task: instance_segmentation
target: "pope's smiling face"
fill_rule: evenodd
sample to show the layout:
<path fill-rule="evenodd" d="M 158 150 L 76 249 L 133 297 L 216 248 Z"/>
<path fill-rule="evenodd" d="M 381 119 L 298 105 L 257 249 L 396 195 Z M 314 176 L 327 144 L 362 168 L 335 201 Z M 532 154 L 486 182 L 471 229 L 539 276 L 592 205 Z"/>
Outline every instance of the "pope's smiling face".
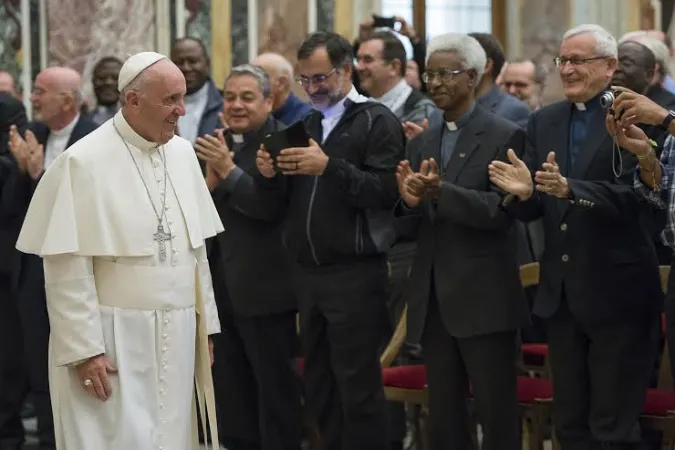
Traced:
<path fill-rule="evenodd" d="M 162 60 L 147 69 L 147 73 L 140 75 L 145 77 L 139 87 L 125 95 L 126 102 L 125 109 L 130 113 L 128 119 L 133 129 L 145 139 L 160 144 L 166 144 L 175 134 L 179 116 L 185 115 L 184 97 L 186 92 L 185 78 L 179 69 L 170 60 Z"/>

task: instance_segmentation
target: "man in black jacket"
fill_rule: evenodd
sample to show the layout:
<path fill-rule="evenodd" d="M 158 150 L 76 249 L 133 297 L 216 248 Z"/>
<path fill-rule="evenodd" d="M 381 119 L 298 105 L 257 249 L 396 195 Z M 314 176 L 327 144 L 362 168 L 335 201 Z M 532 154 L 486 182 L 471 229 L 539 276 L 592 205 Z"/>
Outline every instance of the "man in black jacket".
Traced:
<path fill-rule="evenodd" d="M 20 414 L 27 386 L 27 376 L 20 344 L 21 340 L 16 338 L 21 335 L 21 326 L 14 284 L 15 272 L 20 256 L 14 248 L 22 222 L 21 218 L 12 220 L 2 217 L 0 221 L 0 449 L 19 449 L 24 440 L 24 431 L 21 421 Z M 8 93 L 0 93 L 0 191 L 9 196 L 11 192 L 4 193 L 8 179 L 17 166 L 8 149 L 10 127 L 15 126 L 18 132 L 23 133 L 28 125 L 25 109 L 21 102 Z"/>
<path fill-rule="evenodd" d="M 215 357 L 213 371 L 222 442 L 230 450 L 300 450 L 301 414 L 300 410 L 301 382 L 294 365 L 294 354 L 296 339 L 296 297 L 291 284 L 290 261 L 282 243 L 280 228 L 283 203 L 264 205 L 265 197 L 257 198 L 254 177 L 260 176 L 255 163 L 257 151 L 265 134 L 279 130 L 284 126 L 271 117 L 270 81 L 265 71 L 256 66 L 244 65 L 233 68 L 225 82 L 223 120 L 229 127 L 224 144 L 213 136 L 198 137 L 195 148 L 199 157 L 206 162 L 207 181 L 223 223 L 227 223 L 227 231 L 212 239 L 209 258 L 222 332 L 213 337 Z"/>
<path fill-rule="evenodd" d="M 73 144 L 98 127 L 94 122 L 79 112 L 82 100 L 81 91 L 81 79 L 78 73 L 67 67 L 50 67 L 41 71 L 36 78 L 31 96 L 36 122 L 31 123 L 24 139 L 18 131 L 11 133 L 11 153 L 17 163 L 4 187 L 0 204 L 0 219 L 22 224 L 33 194 L 44 171 L 57 157 Z M 38 430 L 41 448 L 47 449 L 54 448 L 53 422 L 48 379 L 48 348 L 50 329 L 46 306 L 42 258 L 16 251 L 13 270 L 13 288 L 18 301 L 25 357 L 38 420 Z"/>
<path fill-rule="evenodd" d="M 566 32 L 557 61 L 567 100 L 535 111 L 528 125 L 526 154 L 523 162 L 510 150 L 511 165 L 496 161 L 490 166 L 491 180 L 518 200 L 504 203 L 507 210 L 523 220 L 544 219 L 545 250 L 541 262 L 540 281 L 533 312 L 547 320 L 552 376 L 554 380 L 554 423 L 557 437 L 565 450 L 608 449 L 633 450 L 639 448 L 641 438 L 638 422 L 658 345 L 659 317 L 663 302 L 657 260 L 648 223 L 651 214 L 632 187 L 637 159 L 630 152 L 614 148 L 612 138 L 605 129 L 606 114 L 598 100 L 607 87 L 617 64 L 617 45 L 610 33 L 596 25 L 583 25 Z M 534 190 L 530 171 L 536 172 Z"/>
<path fill-rule="evenodd" d="M 430 444 L 433 449 L 446 450 L 466 448 L 469 423 L 466 401 L 471 384 L 483 433 L 482 449 L 487 450 L 520 450 L 516 391 L 517 329 L 527 322 L 527 308 L 520 282 L 512 229 L 513 221 L 500 206 L 503 193 L 489 181 L 487 167 L 493 159 L 503 157 L 509 147 L 523 149 L 526 133 L 515 124 L 491 113 L 475 103 L 475 92 L 487 58 L 479 42 L 467 35 L 450 33 L 436 37 L 429 42 L 425 82 L 436 105 L 444 111 L 444 121 L 431 127 L 408 143 L 406 160 L 399 165 L 397 176 L 402 202 L 397 210 L 418 219 L 418 250 L 413 266 L 407 297 L 409 301 L 408 323 L 409 339 L 421 343 L 427 367 Z"/>
<path fill-rule="evenodd" d="M 388 448 L 386 410 L 378 351 L 386 324 L 387 274 L 386 252 L 395 238 L 391 212 L 398 196 L 394 171 L 403 154 L 405 137 L 399 121 L 383 104 L 369 101 L 357 93 L 351 82 L 353 54 L 349 43 L 339 35 L 327 32 L 315 32 L 298 49 L 299 78 L 317 112 L 307 117 L 304 123 L 312 138 L 308 147 L 284 149 L 274 162 L 265 149 L 258 151 L 258 168 L 278 192 L 281 185 L 287 184 L 288 200 L 284 233 L 286 243 L 294 264 L 294 277 L 298 294 L 305 367 L 304 371 L 306 404 L 316 419 L 326 448 L 330 450 L 383 450 Z M 277 177 L 274 170 L 275 162 L 283 173 Z"/>

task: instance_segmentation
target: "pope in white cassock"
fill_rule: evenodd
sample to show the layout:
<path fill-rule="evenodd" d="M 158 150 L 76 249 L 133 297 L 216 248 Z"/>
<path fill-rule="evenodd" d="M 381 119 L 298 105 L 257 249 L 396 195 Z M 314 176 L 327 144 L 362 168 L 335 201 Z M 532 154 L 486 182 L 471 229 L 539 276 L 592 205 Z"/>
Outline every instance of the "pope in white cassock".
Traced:
<path fill-rule="evenodd" d="M 119 86 L 122 108 L 113 118 L 61 154 L 44 174 L 34 195 L 16 246 L 20 251 L 43 256 L 49 318 L 51 326 L 49 369 L 57 448 L 61 450 L 196 450 L 196 403 L 217 445 L 208 335 L 220 332 L 204 240 L 224 230 L 190 143 L 174 134 L 178 117 L 184 115 L 185 78 L 177 67 L 161 54 L 146 52 L 131 56 L 120 70 Z"/>

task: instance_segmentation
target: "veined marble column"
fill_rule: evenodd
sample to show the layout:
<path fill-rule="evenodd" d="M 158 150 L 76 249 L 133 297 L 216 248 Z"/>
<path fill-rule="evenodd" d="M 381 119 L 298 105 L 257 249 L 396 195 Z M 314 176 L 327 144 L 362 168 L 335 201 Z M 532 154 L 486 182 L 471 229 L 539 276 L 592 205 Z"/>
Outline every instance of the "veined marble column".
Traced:
<path fill-rule="evenodd" d="M 115 56 L 124 61 L 129 55 L 144 51 L 152 51 L 156 50 L 155 11 L 155 0 L 102 0 L 92 1 L 70 0 L 47 0 L 49 36 L 49 63 L 66 65 L 80 72 L 85 83 L 85 96 L 91 98 L 93 90 L 90 83 L 93 66 L 104 56 Z"/>
<path fill-rule="evenodd" d="M 508 47 L 509 51 L 508 58 L 524 57 L 529 58 L 550 70 L 542 100 L 544 104 L 549 104 L 562 98 L 562 89 L 558 71 L 553 64 L 553 60 L 559 53 L 560 40 L 565 31 L 570 28 L 571 18 L 571 0 L 508 0 L 507 11 L 509 11 L 507 34 Z"/>

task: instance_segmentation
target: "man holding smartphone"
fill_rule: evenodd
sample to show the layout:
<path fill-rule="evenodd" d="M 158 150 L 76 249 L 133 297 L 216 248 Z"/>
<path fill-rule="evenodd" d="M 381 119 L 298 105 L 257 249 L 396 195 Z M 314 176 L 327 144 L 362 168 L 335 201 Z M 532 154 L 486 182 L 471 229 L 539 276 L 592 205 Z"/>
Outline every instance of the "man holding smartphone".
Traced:
<path fill-rule="evenodd" d="M 386 406 L 382 385 L 379 351 L 386 319 L 387 285 L 387 251 L 394 238 L 392 210 L 398 196 L 394 171 L 404 152 L 405 137 L 400 122 L 387 107 L 360 96 L 352 85 L 353 55 L 349 42 L 335 33 L 315 32 L 298 49 L 299 81 L 308 93 L 316 112 L 305 119 L 307 130 L 312 137 L 307 147 L 283 149 L 275 160 L 264 148 L 258 152 L 257 167 L 266 179 L 265 192 L 278 194 L 278 202 L 284 202 L 282 184 L 288 185 L 286 219 L 283 232 L 288 250 L 293 260 L 293 276 L 298 294 L 302 339 L 305 359 L 304 372 L 306 405 L 315 419 L 327 450 L 388 450 Z M 274 163 L 282 170 L 281 176 L 275 172 Z"/>

